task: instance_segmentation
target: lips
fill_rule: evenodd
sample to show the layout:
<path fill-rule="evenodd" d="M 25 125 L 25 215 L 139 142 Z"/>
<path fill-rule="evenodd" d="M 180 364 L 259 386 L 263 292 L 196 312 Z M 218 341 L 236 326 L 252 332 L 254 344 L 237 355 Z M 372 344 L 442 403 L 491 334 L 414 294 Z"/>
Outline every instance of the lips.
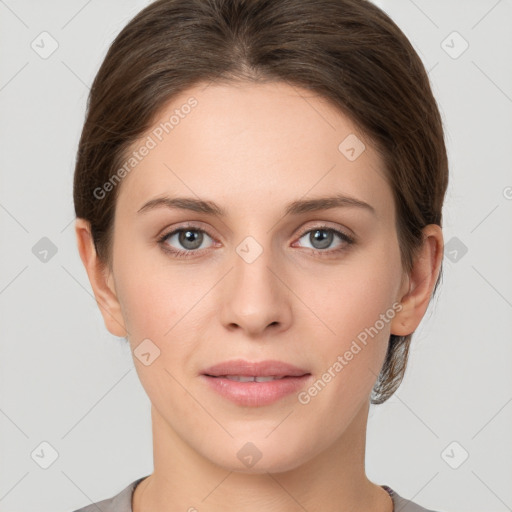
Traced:
<path fill-rule="evenodd" d="M 226 361 L 207 368 L 201 374 L 213 377 L 222 377 L 243 382 L 248 382 L 252 381 L 261 382 L 288 377 L 300 377 L 306 375 L 310 375 L 308 371 L 288 363 L 275 360 L 269 360 L 258 362 L 254 362 L 238 359 L 239 360 Z"/>
<path fill-rule="evenodd" d="M 239 359 L 231 361 L 226 361 L 205 369 L 199 376 L 202 382 L 219 395 L 239 406 L 250 407 L 262 407 L 268 405 L 300 391 L 313 379 L 312 374 L 303 369 L 285 362 L 273 360 L 254 362 Z"/>

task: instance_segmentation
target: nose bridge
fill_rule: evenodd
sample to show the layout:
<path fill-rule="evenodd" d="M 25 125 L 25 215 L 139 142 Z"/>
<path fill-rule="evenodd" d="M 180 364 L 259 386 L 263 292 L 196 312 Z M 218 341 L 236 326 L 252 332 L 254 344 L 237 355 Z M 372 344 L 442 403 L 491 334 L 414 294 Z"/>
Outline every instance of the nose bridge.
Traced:
<path fill-rule="evenodd" d="M 258 240 L 253 235 L 248 235 L 235 248 L 236 256 L 234 259 L 234 279 L 236 283 L 236 290 L 241 292 L 241 296 L 256 294 L 275 296 L 278 292 L 276 288 L 275 278 L 273 274 L 269 269 L 276 264 L 271 245 L 271 241 L 269 236 L 258 235 Z M 240 288 L 246 287 L 245 291 Z"/>
<path fill-rule="evenodd" d="M 277 277 L 275 267 L 280 267 L 276 259 L 278 255 L 274 254 L 271 247 L 271 237 L 264 233 L 256 236 L 248 235 L 235 247 L 235 254 L 233 254 L 233 267 L 228 295 L 224 298 L 223 311 L 223 321 L 226 325 L 231 324 L 237 324 L 241 327 L 254 331 L 263 330 L 267 326 L 276 322 L 281 323 L 285 322 L 288 317 L 289 306 L 283 285 Z"/>

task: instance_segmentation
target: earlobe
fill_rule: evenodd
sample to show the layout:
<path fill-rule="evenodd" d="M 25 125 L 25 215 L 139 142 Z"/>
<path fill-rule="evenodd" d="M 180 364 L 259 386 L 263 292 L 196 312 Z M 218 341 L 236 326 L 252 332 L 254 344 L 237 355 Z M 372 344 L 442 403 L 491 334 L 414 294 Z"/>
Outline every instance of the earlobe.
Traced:
<path fill-rule="evenodd" d="M 435 224 L 430 224 L 423 228 L 423 245 L 417 252 L 413 266 L 408 278 L 408 290 L 403 294 L 403 287 L 398 298 L 402 308 L 391 323 L 391 334 L 405 336 L 414 332 L 421 321 L 426 311 L 441 268 L 443 253 L 443 237 L 441 227 Z"/>
<path fill-rule="evenodd" d="M 109 332 L 114 335 L 120 337 L 125 337 L 127 333 L 125 326 L 119 301 L 113 283 L 113 277 L 111 273 L 104 263 L 99 260 L 94 244 L 90 228 L 90 223 L 84 219 L 77 218 L 75 224 L 75 230 L 80 257 L 88 275 L 95 298 L 104 320 L 105 325 Z"/>

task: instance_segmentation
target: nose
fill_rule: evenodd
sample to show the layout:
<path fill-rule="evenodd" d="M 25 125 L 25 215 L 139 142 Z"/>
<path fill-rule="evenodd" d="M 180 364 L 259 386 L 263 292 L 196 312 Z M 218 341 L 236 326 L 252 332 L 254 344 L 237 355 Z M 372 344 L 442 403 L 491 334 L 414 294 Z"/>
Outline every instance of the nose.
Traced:
<path fill-rule="evenodd" d="M 221 322 L 229 330 L 241 329 L 249 336 L 263 335 L 266 330 L 271 329 L 275 332 L 285 330 L 289 327 L 292 315 L 291 302 L 292 294 L 286 285 L 286 277 L 282 266 L 269 248 L 264 248 L 249 236 L 237 249 L 232 259 L 233 267 L 226 280 L 221 292 Z"/>

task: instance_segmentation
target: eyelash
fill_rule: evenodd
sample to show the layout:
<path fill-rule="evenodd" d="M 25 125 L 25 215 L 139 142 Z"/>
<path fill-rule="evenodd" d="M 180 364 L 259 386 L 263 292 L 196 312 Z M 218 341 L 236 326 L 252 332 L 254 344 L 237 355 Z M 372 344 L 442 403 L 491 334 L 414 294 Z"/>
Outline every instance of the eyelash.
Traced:
<path fill-rule="evenodd" d="M 204 233 L 213 239 L 214 237 L 210 235 L 207 231 L 194 225 L 186 225 L 166 233 L 158 238 L 158 243 L 162 246 L 164 251 L 178 258 L 184 258 L 193 257 L 197 253 L 201 251 L 200 249 L 190 250 L 178 250 L 169 246 L 169 245 L 164 242 L 173 235 L 183 231 L 192 231 Z M 332 250 L 309 249 L 317 256 L 323 257 L 325 254 L 330 255 L 339 253 L 345 251 L 347 247 L 355 243 L 355 239 L 352 237 L 336 229 L 326 226 L 315 226 L 304 231 L 300 234 L 299 239 L 310 232 L 319 231 L 324 231 L 333 233 L 346 243 L 339 248 Z"/>

